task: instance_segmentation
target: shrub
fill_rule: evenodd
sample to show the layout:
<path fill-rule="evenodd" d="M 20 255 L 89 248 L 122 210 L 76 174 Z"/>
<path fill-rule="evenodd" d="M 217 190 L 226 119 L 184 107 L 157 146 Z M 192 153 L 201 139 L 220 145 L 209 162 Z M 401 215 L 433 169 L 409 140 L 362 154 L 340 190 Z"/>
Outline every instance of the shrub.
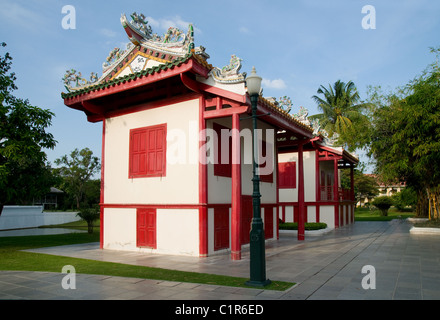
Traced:
<path fill-rule="evenodd" d="M 392 197 L 394 203 L 393 204 L 399 211 L 403 211 L 408 209 L 409 206 L 411 211 L 412 210 L 416 207 L 417 201 L 417 193 L 409 187 L 405 187 L 402 191 L 395 193 Z"/>
<path fill-rule="evenodd" d="M 378 196 L 380 197 L 376 197 L 373 201 L 372 204 L 381 211 L 382 216 L 387 216 L 388 214 L 388 209 L 393 205 L 393 201 L 391 197 L 385 196 Z"/>
<path fill-rule="evenodd" d="M 318 230 L 327 228 L 327 224 L 325 223 L 317 223 L 309 222 L 311 223 L 306 223 L 304 224 L 305 230 Z M 298 223 L 296 222 L 294 223 L 280 223 L 279 225 L 279 229 L 282 230 L 297 230 L 298 228 Z"/>
<path fill-rule="evenodd" d="M 99 210 L 92 208 L 88 208 L 86 209 L 81 209 L 77 214 L 81 219 L 87 222 L 88 228 L 88 232 L 89 234 L 93 233 L 93 222 L 99 218 L 100 217 L 100 213 Z"/>

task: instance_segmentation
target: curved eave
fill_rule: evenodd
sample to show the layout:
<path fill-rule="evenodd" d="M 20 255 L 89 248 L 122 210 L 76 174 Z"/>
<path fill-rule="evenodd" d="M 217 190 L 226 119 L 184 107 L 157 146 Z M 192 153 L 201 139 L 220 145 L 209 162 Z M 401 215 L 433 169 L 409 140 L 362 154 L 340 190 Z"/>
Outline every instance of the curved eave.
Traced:
<path fill-rule="evenodd" d="M 323 145 L 319 145 L 319 148 L 323 150 L 325 150 L 341 157 L 345 162 L 355 165 L 359 163 L 359 159 L 346 150 L 341 147 L 336 148 Z"/>

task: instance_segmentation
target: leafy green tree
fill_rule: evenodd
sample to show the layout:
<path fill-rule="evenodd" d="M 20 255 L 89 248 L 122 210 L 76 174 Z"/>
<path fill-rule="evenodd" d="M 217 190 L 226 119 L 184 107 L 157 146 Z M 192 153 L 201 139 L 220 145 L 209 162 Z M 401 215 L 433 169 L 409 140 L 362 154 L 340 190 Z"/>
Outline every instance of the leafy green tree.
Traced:
<path fill-rule="evenodd" d="M 402 191 L 395 193 L 392 197 L 394 205 L 399 211 L 402 211 L 409 207 L 413 210 L 415 207 L 417 203 L 417 193 L 411 187 L 407 187 L 402 190 Z"/>
<path fill-rule="evenodd" d="M 385 95 L 375 90 L 373 96 L 377 107 L 372 118 L 370 154 L 376 161 L 376 169 L 385 182 L 398 181 L 405 182 L 417 192 L 417 199 L 416 216 L 426 216 L 432 211 L 439 213 L 439 202 L 434 200 L 439 199 L 440 172 L 440 70 L 437 63 L 432 63 L 421 76 L 417 77 L 406 86 L 393 93 Z M 440 49 L 432 49 L 433 53 L 440 54 Z"/>
<path fill-rule="evenodd" d="M 389 208 L 393 205 L 393 201 L 391 197 L 385 196 L 378 196 L 380 197 L 376 197 L 372 202 L 372 204 L 378 208 L 381 212 L 382 217 L 383 216 L 387 216 Z"/>
<path fill-rule="evenodd" d="M 362 170 L 354 169 L 354 175 L 353 173 L 354 181 L 354 191 L 356 202 L 360 202 L 362 198 L 363 199 L 371 199 L 375 197 L 379 194 L 378 184 L 375 178 L 369 175 L 363 174 Z M 351 189 L 350 175 L 348 170 L 341 170 L 341 185 L 343 189 Z"/>
<path fill-rule="evenodd" d="M 368 124 L 368 118 L 362 112 L 369 107 L 369 103 L 360 102 L 360 96 L 354 83 L 350 81 L 347 83 L 339 80 L 334 83 L 333 88 L 330 84 L 326 89 L 322 84 L 316 92 L 324 97 L 322 98 L 314 94 L 312 98 L 317 104 L 322 113 L 310 116 L 310 119 L 318 120 L 321 126 L 328 134 L 330 138 L 337 134 L 338 138 L 337 143 L 341 145 L 346 144 L 349 150 L 353 151 L 358 146 L 360 141 L 364 142 L 365 136 L 363 135 L 364 131 L 359 129 Z"/>
<path fill-rule="evenodd" d="M 89 234 L 93 233 L 93 222 L 100 218 L 100 213 L 98 209 L 94 208 L 83 208 L 85 209 L 81 209 L 77 214 L 78 217 L 87 222 L 88 228 L 88 232 Z"/>
<path fill-rule="evenodd" d="M 24 100 L 13 95 L 13 91 L 17 89 L 15 82 L 16 78 L 14 73 L 9 73 L 12 63 L 12 58 L 7 52 L 4 56 L 0 56 L 0 191 L 0 214 L 4 205 L 8 203 L 24 203 L 48 192 L 52 182 L 50 168 L 47 162 L 47 157 L 43 149 L 53 149 L 56 144 L 53 135 L 46 131 L 51 124 L 53 113 L 30 104 L 28 100 Z M 6 43 L 0 43 L 0 47 L 5 47 Z"/>
<path fill-rule="evenodd" d="M 55 164 L 60 166 L 54 170 L 64 179 L 65 187 L 64 187 L 67 192 L 74 196 L 76 203 L 76 208 L 79 209 L 83 198 L 86 186 L 95 173 L 99 172 L 100 168 L 99 158 L 93 155 L 93 153 L 90 149 L 86 148 L 79 150 L 77 148 L 70 153 L 70 156 L 65 155 L 60 158 L 55 160 Z"/>

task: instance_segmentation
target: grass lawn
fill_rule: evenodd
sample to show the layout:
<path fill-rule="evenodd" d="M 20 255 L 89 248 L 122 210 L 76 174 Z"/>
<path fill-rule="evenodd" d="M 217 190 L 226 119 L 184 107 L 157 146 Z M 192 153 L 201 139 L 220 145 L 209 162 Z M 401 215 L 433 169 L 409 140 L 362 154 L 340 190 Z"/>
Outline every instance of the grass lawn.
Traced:
<path fill-rule="evenodd" d="M 241 287 L 250 287 L 245 285 L 246 278 L 233 277 L 209 274 L 171 270 L 159 268 L 148 267 L 83 259 L 19 251 L 28 249 L 73 244 L 99 242 L 99 231 L 92 234 L 84 233 L 77 233 L 53 235 L 13 237 L 0 237 L 0 270 L 40 271 L 51 272 L 61 272 L 63 266 L 68 265 L 73 265 L 77 273 L 94 274 L 162 280 L 184 282 Z M 278 281 L 271 281 L 273 282 L 264 289 L 273 290 L 285 290 L 291 287 L 295 283 Z M 78 223 L 70 223 L 73 224 L 78 225 Z"/>
<path fill-rule="evenodd" d="M 418 222 L 414 224 L 414 227 L 418 227 L 433 228 L 440 228 L 440 220 L 427 220 L 429 221 L 422 222 Z"/>
<path fill-rule="evenodd" d="M 405 219 L 409 217 L 413 217 L 415 212 L 403 211 L 399 211 L 393 207 L 388 210 L 388 216 L 382 216 L 380 211 L 374 208 L 373 209 L 365 208 L 355 208 L 355 221 L 389 221 L 393 219 Z"/>

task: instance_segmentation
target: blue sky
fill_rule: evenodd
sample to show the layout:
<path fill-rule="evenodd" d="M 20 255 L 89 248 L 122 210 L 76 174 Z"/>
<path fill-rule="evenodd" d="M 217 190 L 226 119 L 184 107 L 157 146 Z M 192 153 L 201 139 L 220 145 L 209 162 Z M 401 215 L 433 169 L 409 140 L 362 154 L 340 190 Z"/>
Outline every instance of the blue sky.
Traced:
<path fill-rule="evenodd" d="M 186 30 L 190 22 L 195 26 L 195 46 L 203 45 L 210 56 L 209 62 L 220 68 L 228 64 L 231 54 L 235 54 L 243 60 L 242 72 L 250 73 L 253 65 L 263 78 L 264 96 L 278 98 L 287 94 L 292 100 L 294 114 L 301 105 L 309 110 L 309 115 L 320 113 L 312 98 L 321 84 L 327 86 L 338 80 L 355 82 L 362 98 L 366 98 L 367 85 L 380 86 L 390 90 L 403 85 L 421 73 L 434 58 L 428 47 L 438 47 L 440 31 L 440 1 L 430 0 L 331 0 L 268 1 L 258 0 L 213 1 L 207 0 L 165 1 L 153 0 L 110 1 L 46 0 L 0 0 L 0 40 L 7 43 L 6 51 L 13 56 L 13 70 L 17 77 L 15 95 L 29 99 L 31 104 L 52 110 L 56 115 L 49 130 L 58 142 L 56 149 L 47 151 L 49 162 L 75 149 L 87 147 L 101 157 L 101 123 L 88 123 L 84 114 L 66 107 L 60 95 L 65 90 L 61 80 L 66 70 L 73 68 L 88 76 L 92 71 L 102 75 L 102 64 L 113 47 L 124 48 L 128 40 L 119 20 L 122 13 L 143 13 L 156 33 L 163 34 L 170 25 Z M 76 29 L 64 29 L 61 23 L 64 16 L 61 9 L 66 5 L 74 5 L 76 16 Z M 374 5 L 376 16 L 376 29 L 363 29 L 361 22 L 366 15 L 361 11 L 365 5 Z"/>

